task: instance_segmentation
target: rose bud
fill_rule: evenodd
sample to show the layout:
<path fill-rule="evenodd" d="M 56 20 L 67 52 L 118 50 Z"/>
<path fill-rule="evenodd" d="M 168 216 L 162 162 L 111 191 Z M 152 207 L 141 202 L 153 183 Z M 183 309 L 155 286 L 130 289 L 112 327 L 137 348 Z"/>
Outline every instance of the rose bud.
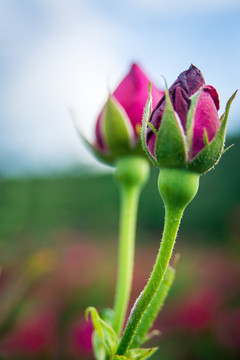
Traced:
<path fill-rule="evenodd" d="M 111 164 L 121 157 L 131 155 L 144 155 L 141 145 L 140 138 L 140 130 L 144 108 L 148 98 L 148 89 L 149 79 L 137 64 L 133 64 L 129 72 L 116 89 L 109 97 L 105 105 L 99 115 L 97 120 L 95 132 L 96 139 L 94 144 L 90 144 L 84 137 L 83 139 L 99 159 L 106 163 Z M 152 85 L 152 98 L 154 107 L 164 93 Z"/>
<path fill-rule="evenodd" d="M 219 100 L 217 92 L 212 86 L 206 85 L 203 77 L 199 69 L 192 65 L 189 69 L 181 73 L 178 78 L 160 100 L 152 113 L 151 95 L 145 109 L 144 119 L 148 125 L 143 127 L 142 135 L 143 147 L 155 165 L 167 168 L 187 168 L 198 173 L 203 173 L 209 170 L 217 163 L 223 152 L 224 146 L 226 126 L 230 105 L 236 94 L 236 91 L 228 102 L 226 107 L 226 111 L 220 119 L 218 115 L 219 105 Z"/>

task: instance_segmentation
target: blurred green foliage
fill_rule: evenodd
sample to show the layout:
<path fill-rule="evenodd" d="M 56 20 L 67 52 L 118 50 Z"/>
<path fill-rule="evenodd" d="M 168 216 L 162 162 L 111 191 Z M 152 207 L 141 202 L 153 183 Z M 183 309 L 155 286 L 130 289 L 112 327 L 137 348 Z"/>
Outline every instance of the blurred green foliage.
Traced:
<path fill-rule="evenodd" d="M 3 179 L 1 185 L 0 208 L 0 237 L 2 245 L 14 248 L 16 238 L 28 235 L 32 239 L 44 241 L 49 233 L 57 228 L 63 229 L 70 228 L 94 234 L 108 235 L 117 234 L 118 226 L 118 209 L 119 205 L 118 190 L 111 174 L 83 175 L 74 172 L 58 176 L 35 178 Z M 238 137 L 230 140 L 228 145 L 234 143 L 233 147 L 224 154 L 220 162 L 213 171 L 201 177 L 199 194 L 187 209 L 182 222 L 181 231 L 185 234 L 195 234 L 195 240 L 225 242 L 229 237 L 229 232 L 234 231 L 232 227 L 232 220 L 239 209 L 240 203 L 240 177 L 239 154 L 240 138 Z M 158 170 L 153 168 L 150 180 L 145 188 L 141 197 L 138 221 L 138 231 L 140 239 L 144 239 L 144 235 L 156 232 L 160 234 L 163 224 L 164 212 L 163 205 L 157 191 L 156 183 Z M 147 241 L 152 240 L 149 235 Z"/>
<path fill-rule="evenodd" d="M 12 328 L 6 338 L 0 338 L 0 348 L 5 345 L 6 359 L 53 359 L 52 353 L 57 354 L 54 358 L 74 360 L 78 358 L 93 359 L 88 350 L 85 357 L 82 353 L 86 340 L 83 316 L 85 307 L 92 305 L 100 309 L 107 306 L 112 306 L 116 272 L 119 201 L 118 190 L 111 174 L 88 174 L 82 170 L 39 178 L 2 179 L 0 194 L 0 259 L 3 268 L 0 280 L 0 311 L 4 300 L 11 309 L 11 301 L 22 301 L 10 324 Z M 235 144 L 222 158 L 216 169 L 201 177 L 199 193 L 186 210 L 182 223 L 175 251 L 180 252 L 182 257 L 177 268 L 176 282 L 155 326 L 162 331 L 163 336 L 154 340 L 153 346 L 160 345 L 159 351 L 153 359 L 163 358 L 167 360 L 239 359 L 239 323 L 240 319 L 239 296 L 240 290 L 239 283 L 240 186 L 240 176 L 239 155 L 240 137 L 229 140 L 228 145 Z M 156 187 L 158 170 L 153 167 L 150 180 L 141 195 L 138 221 L 136 258 L 132 297 L 132 304 L 144 286 L 152 267 L 163 227 L 164 208 Z M 25 284 L 22 267 L 26 258 L 32 258 L 32 253 L 41 254 L 41 248 L 47 255 L 50 247 L 56 259 L 56 266 L 45 278 L 35 284 L 32 290 L 25 289 L 17 295 L 18 285 Z M 7 291 L 10 284 L 16 291 L 14 296 Z M 39 347 L 31 348 L 33 341 L 39 341 Z M 53 334 L 57 337 L 56 344 L 52 339 Z M 76 344 L 68 343 L 74 337 Z M 45 270 L 46 264 L 44 259 L 43 264 Z"/>

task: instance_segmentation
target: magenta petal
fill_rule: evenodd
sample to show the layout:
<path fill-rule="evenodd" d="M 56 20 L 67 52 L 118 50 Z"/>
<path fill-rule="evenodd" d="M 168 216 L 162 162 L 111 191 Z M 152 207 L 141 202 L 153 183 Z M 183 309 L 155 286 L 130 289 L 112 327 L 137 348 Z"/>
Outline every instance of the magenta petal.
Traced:
<path fill-rule="evenodd" d="M 113 94 L 119 102 L 124 108 L 128 115 L 136 132 L 136 126 L 141 125 L 143 112 L 146 103 L 148 98 L 148 91 L 149 79 L 142 70 L 137 64 L 133 64 L 130 71 L 127 75 L 119 85 Z M 152 89 L 153 107 L 155 107 L 157 103 L 163 94 L 163 92 L 159 90 L 152 83 Z"/>
<path fill-rule="evenodd" d="M 174 109 L 179 117 L 184 130 L 186 131 L 187 114 L 190 107 L 190 97 L 200 89 L 205 83 L 205 82 L 200 70 L 193 65 L 191 65 L 188 70 L 185 71 L 180 74 L 177 80 L 173 83 L 169 89 L 169 93 L 172 104 Z M 154 110 L 149 120 L 154 127 L 158 130 L 160 126 L 166 103 L 165 96 L 162 96 L 155 109 L 153 105 Z M 146 141 L 150 152 L 154 157 L 155 149 L 155 143 L 156 137 L 150 128 L 148 126 L 147 130 Z"/>
<path fill-rule="evenodd" d="M 190 106 L 191 101 L 190 100 L 187 93 L 186 92 L 180 85 L 177 85 L 172 94 L 170 95 L 172 95 L 174 110 L 175 110 L 179 117 L 184 130 L 186 131 L 187 114 Z"/>
<path fill-rule="evenodd" d="M 209 85 L 205 85 L 207 86 L 204 86 L 204 90 L 207 91 L 208 91 L 212 98 L 215 104 L 217 110 L 219 110 L 220 106 L 219 98 L 218 94 L 216 90 L 213 86 Z"/>
<path fill-rule="evenodd" d="M 191 161 L 205 146 L 204 137 L 204 130 L 205 128 L 208 136 L 209 142 L 214 138 L 220 127 L 221 123 L 217 112 L 219 105 L 218 95 L 215 89 L 211 86 L 204 86 L 201 91 L 197 101 L 194 117 L 193 131 L 192 144 L 191 143 L 190 157 Z"/>
<path fill-rule="evenodd" d="M 148 97 L 148 87 L 150 80 L 142 70 L 137 64 L 132 64 L 130 71 L 122 81 L 113 93 L 114 96 L 117 100 L 123 107 L 128 115 L 133 127 L 136 138 L 137 136 L 137 131 L 136 129 L 137 125 L 141 126 L 143 113 Z M 95 132 L 96 138 L 96 146 L 101 150 L 106 151 L 106 146 L 105 146 L 101 131 L 101 122 L 102 118 L 103 110 L 102 110 L 97 120 Z M 154 108 L 162 96 L 163 96 L 164 92 L 157 89 L 153 83 L 152 86 L 152 98 L 153 106 Z"/>

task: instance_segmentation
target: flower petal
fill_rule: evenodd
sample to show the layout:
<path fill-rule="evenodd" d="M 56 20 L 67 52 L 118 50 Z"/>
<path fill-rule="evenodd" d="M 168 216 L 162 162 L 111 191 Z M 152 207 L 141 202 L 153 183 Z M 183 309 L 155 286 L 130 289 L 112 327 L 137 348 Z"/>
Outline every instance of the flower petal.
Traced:
<path fill-rule="evenodd" d="M 118 101 L 123 107 L 127 113 L 131 121 L 136 133 L 136 125 L 141 124 L 143 112 L 146 102 L 148 98 L 148 85 L 150 80 L 142 70 L 137 64 L 133 64 L 130 71 L 127 75 L 119 85 L 113 94 Z M 155 107 L 161 96 L 162 96 L 163 92 L 159 90 L 152 84 L 152 91 L 153 107 Z"/>
<path fill-rule="evenodd" d="M 189 157 L 191 161 L 205 146 L 204 133 L 207 135 L 209 143 L 215 136 L 221 125 L 217 110 L 218 110 L 219 106 L 218 94 L 215 89 L 211 86 L 203 86 L 198 97 L 194 114 L 191 147 Z"/>

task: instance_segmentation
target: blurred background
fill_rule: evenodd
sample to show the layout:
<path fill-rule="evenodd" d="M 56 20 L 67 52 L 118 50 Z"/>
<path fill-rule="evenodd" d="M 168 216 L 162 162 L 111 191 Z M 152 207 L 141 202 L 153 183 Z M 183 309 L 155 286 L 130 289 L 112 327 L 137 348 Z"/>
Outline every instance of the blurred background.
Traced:
<path fill-rule="evenodd" d="M 169 85 L 192 63 L 201 69 L 207 83 L 217 88 L 220 97 L 222 113 L 228 99 L 240 85 L 240 4 L 239 0 L 205 0 L 193 2 L 189 0 L 124 0 L 115 2 L 91 0 L 0 0 L 0 63 L 0 174 L 1 178 L 0 203 L 0 359 L 93 359 L 90 345 L 91 325 L 84 320 L 84 310 L 89 304 L 100 309 L 112 306 L 116 271 L 119 200 L 117 187 L 112 178 L 112 169 L 98 163 L 81 143 L 69 114 L 69 109 L 77 114 L 77 125 L 91 141 L 94 137 L 94 124 L 109 91 L 113 91 L 119 82 L 128 71 L 132 62 L 137 62 L 159 87 L 163 87 L 162 74 L 166 77 Z M 240 103 L 238 94 L 232 106 L 229 119 L 227 145 L 235 144 L 223 157 L 217 168 L 201 178 L 199 194 L 185 213 L 175 250 L 181 254 L 175 283 L 164 308 L 155 325 L 161 332 L 161 336 L 152 340 L 152 344 L 161 346 L 155 359 L 175 360 L 240 359 L 240 167 L 239 163 L 240 129 Z M 164 208 L 156 189 L 157 169 L 152 169 L 151 178 L 141 197 L 138 222 L 136 260 L 132 302 L 145 284 L 155 259 L 163 227 Z"/>

